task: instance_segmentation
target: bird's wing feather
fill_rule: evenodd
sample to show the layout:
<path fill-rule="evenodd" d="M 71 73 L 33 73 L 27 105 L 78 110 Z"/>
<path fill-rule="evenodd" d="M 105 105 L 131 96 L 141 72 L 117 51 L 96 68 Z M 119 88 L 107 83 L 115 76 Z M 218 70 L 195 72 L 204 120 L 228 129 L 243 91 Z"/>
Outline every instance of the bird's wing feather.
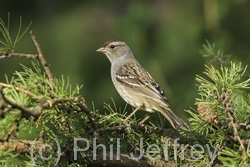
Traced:
<path fill-rule="evenodd" d="M 117 81 L 124 85 L 125 85 L 132 88 L 133 87 L 137 92 L 142 94 L 142 95 L 155 98 L 155 100 L 161 99 L 164 103 L 169 104 L 167 99 L 163 91 L 160 86 L 144 68 L 137 62 L 130 62 L 126 64 L 125 64 L 118 69 L 115 77 Z"/>

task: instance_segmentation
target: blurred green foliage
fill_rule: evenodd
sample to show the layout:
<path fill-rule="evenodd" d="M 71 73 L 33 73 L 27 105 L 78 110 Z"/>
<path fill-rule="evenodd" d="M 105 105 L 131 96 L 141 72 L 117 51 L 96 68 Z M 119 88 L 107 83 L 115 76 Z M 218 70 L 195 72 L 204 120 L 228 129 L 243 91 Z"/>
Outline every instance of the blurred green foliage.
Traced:
<path fill-rule="evenodd" d="M 105 110 L 103 102 L 112 103 L 111 96 L 115 99 L 117 106 L 125 107 L 125 102 L 119 96 L 112 84 L 110 77 L 110 63 L 104 55 L 95 52 L 105 41 L 112 39 L 120 39 L 126 41 L 133 49 L 137 58 L 140 62 L 152 75 L 165 91 L 174 111 L 179 115 L 186 109 L 193 106 L 195 97 L 197 96 L 197 89 L 195 79 L 195 74 L 201 74 L 204 69 L 204 64 L 207 61 L 199 55 L 199 50 L 206 39 L 227 51 L 240 57 L 232 57 L 243 62 L 249 62 L 250 49 L 249 46 L 250 40 L 249 25 L 250 9 L 249 11 L 250 1 L 242 0 L 223 1 L 215 0 L 191 1 L 178 1 L 170 0 L 162 1 L 158 0 L 152 1 L 131 0 L 127 1 L 117 1 L 113 0 L 103 1 L 58 1 L 51 1 L 47 0 L 41 1 L 26 1 L 2 0 L 0 3 L 0 16 L 5 22 L 8 18 L 8 11 L 11 15 L 11 20 L 10 27 L 13 31 L 18 29 L 19 17 L 21 15 L 23 19 L 23 27 L 27 26 L 32 21 L 31 28 L 36 35 L 46 58 L 51 67 L 52 72 L 59 78 L 63 75 L 69 76 L 72 85 L 83 84 L 82 94 L 90 108 L 93 100 L 98 110 Z M 5 81 L 4 73 L 10 75 L 16 70 L 21 70 L 19 63 L 26 64 L 30 61 L 18 58 L 12 58 L 12 60 L 4 59 L 0 61 L 0 81 Z M 37 53 L 30 37 L 27 33 L 16 47 L 16 52 L 25 53 Z"/>

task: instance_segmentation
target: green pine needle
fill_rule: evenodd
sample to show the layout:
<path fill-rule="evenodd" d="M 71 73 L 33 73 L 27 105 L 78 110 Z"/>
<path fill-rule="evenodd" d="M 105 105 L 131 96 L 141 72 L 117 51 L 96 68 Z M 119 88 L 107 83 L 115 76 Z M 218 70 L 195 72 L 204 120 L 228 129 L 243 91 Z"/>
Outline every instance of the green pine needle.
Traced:
<path fill-rule="evenodd" d="M 14 40 L 11 38 L 10 31 L 10 15 L 8 12 L 8 19 L 7 26 L 4 22 L 0 17 L 0 34 L 2 34 L 2 37 L 0 37 L 0 51 L 2 51 L 6 52 L 11 51 L 15 49 L 16 45 L 20 40 L 23 36 L 28 30 L 32 23 L 31 21 L 23 32 L 22 31 L 22 18 L 20 15 L 20 21 L 18 29 L 17 34 Z"/>

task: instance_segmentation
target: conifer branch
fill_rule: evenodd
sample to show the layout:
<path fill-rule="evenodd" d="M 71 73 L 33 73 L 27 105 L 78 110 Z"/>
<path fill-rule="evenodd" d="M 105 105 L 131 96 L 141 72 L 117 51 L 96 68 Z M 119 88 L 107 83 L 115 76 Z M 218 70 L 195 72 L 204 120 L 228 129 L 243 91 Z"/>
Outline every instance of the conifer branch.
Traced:
<path fill-rule="evenodd" d="M 40 100 L 43 98 L 41 97 L 40 97 L 33 93 L 27 90 L 17 87 L 13 85 L 8 84 L 0 82 L 0 87 L 7 88 L 13 88 L 13 89 L 21 92 L 36 99 Z"/>

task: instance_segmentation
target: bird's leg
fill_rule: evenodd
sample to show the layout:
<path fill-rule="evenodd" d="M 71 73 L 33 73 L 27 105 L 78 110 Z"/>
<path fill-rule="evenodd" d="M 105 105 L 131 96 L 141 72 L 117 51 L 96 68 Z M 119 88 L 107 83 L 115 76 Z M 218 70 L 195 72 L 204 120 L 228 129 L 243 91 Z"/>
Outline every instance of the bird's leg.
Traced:
<path fill-rule="evenodd" d="M 142 121 L 141 120 L 139 124 L 142 124 L 140 125 L 144 124 L 145 121 L 149 119 L 152 114 L 152 113 L 147 114 L 145 117 L 144 117 Z"/>
<path fill-rule="evenodd" d="M 136 110 L 137 112 L 140 108 L 140 106 L 136 107 L 138 108 L 135 108 L 133 112 L 129 114 L 129 116 L 122 122 L 126 123 L 128 120 L 129 119 L 136 113 Z"/>

